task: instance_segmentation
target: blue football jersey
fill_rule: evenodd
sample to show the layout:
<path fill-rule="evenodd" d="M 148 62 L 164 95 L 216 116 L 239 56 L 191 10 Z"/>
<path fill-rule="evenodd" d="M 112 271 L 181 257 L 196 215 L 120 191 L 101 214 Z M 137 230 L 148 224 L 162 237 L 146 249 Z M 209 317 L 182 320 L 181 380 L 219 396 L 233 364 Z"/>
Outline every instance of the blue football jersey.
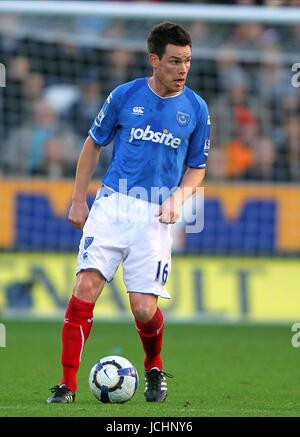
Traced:
<path fill-rule="evenodd" d="M 104 184 L 116 191 L 120 191 L 120 181 L 126 181 L 127 192 L 139 186 L 146 191 L 149 200 L 154 201 L 150 191 L 155 187 L 159 189 L 165 187 L 169 190 L 175 189 L 180 183 L 185 165 L 194 168 L 205 168 L 210 144 L 210 119 L 207 106 L 203 99 L 186 86 L 180 94 L 170 97 L 161 97 L 154 92 L 149 85 L 147 78 L 141 78 L 116 87 L 108 97 L 99 113 L 95 119 L 89 133 L 94 142 L 102 147 L 108 145 L 114 140 L 112 159 L 109 167 L 103 178 Z"/>

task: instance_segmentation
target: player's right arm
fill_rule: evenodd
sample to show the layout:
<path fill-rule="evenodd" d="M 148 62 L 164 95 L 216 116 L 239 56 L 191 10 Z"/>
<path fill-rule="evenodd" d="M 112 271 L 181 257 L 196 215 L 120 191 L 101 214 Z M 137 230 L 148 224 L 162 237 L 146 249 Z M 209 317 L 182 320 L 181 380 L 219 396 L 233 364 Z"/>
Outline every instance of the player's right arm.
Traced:
<path fill-rule="evenodd" d="M 69 221 L 76 227 L 82 229 L 87 219 L 89 212 L 89 210 L 86 199 L 88 187 L 89 183 L 98 163 L 101 149 L 89 135 L 84 144 L 77 164 L 75 181 L 71 205 L 68 217 Z"/>
<path fill-rule="evenodd" d="M 115 134 L 116 127 L 118 123 L 119 106 L 124 86 L 120 86 L 112 91 L 104 103 L 99 113 L 95 119 L 89 131 L 89 135 L 85 142 L 77 164 L 75 183 L 69 215 L 69 221 L 76 227 L 82 229 L 87 219 L 89 212 L 86 200 L 87 191 L 90 180 L 96 168 L 99 159 L 101 147 L 104 147 L 110 144 Z"/>

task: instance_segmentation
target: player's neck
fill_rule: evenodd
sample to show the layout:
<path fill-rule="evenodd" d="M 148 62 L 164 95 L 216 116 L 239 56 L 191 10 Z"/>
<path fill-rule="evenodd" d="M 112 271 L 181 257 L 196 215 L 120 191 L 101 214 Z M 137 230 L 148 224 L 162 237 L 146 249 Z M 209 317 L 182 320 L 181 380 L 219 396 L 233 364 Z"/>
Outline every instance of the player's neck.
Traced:
<path fill-rule="evenodd" d="M 183 89 L 178 92 L 173 92 L 169 90 L 160 82 L 153 76 L 149 78 L 148 79 L 148 85 L 154 93 L 160 97 L 164 98 L 169 97 L 174 97 L 182 93 Z"/>

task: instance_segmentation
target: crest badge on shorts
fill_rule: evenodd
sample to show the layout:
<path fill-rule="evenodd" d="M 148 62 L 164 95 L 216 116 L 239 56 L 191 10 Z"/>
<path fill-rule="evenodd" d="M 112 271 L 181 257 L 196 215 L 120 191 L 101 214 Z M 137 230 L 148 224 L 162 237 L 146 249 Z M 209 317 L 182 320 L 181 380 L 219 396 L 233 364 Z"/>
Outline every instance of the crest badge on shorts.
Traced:
<path fill-rule="evenodd" d="M 188 125 L 188 124 L 190 120 L 190 114 L 179 111 L 177 111 L 176 115 L 176 119 L 179 125 L 183 127 Z"/>
<path fill-rule="evenodd" d="M 86 250 L 92 243 L 94 239 L 94 237 L 86 237 L 84 243 L 84 249 Z"/>

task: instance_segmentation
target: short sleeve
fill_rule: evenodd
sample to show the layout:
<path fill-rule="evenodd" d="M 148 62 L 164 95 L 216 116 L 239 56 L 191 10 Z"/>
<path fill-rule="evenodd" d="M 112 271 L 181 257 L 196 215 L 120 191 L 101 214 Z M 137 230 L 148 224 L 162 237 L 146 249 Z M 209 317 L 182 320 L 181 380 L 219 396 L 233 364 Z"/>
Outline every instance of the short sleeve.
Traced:
<path fill-rule="evenodd" d="M 195 168 L 205 168 L 209 150 L 210 146 L 210 118 L 207 106 L 204 101 L 200 109 L 196 126 L 191 136 L 185 163 L 188 167 Z"/>
<path fill-rule="evenodd" d="M 110 144 L 115 134 L 116 128 L 118 124 L 119 112 L 120 90 L 120 86 L 111 92 L 104 103 L 100 111 L 94 121 L 89 131 L 89 134 L 95 142 L 97 144 L 101 146 L 106 146 Z"/>

